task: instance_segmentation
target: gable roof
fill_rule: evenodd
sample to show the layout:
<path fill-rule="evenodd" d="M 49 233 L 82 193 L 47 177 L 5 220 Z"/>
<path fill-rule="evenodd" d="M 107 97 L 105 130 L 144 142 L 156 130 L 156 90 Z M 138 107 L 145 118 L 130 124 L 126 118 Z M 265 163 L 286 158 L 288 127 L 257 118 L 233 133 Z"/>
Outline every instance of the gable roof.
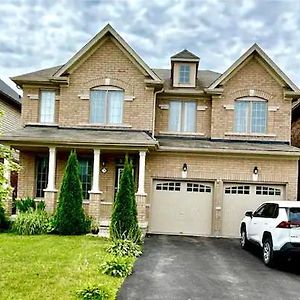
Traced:
<path fill-rule="evenodd" d="M 222 74 L 209 70 L 198 70 L 197 73 L 196 89 L 203 89 L 208 87 Z M 177 89 L 172 86 L 171 81 L 171 70 L 169 69 L 153 69 L 155 72 L 161 79 L 164 83 L 164 87 L 166 90 L 173 89 Z"/>
<path fill-rule="evenodd" d="M 16 92 L 3 81 L 0 78 L 0 96 L 2 95 L 8 103 L 13 104 L 11 105 L 17 106 L 20 110 L 21 106 L 21 99 L 20 95 Z"/>
<path fill-rule="evenodd" d="M 244 62 L 252 55 L 256 52 L 263 60 L 279 77 L 282 81 L 294 91 L 299 91 L 298 87 L 290 80 L 287 76 L 257 44 L 255 43 L 237 60 L 216 80 L 210 85 L 209 89 L 213 89 L 217 87 L 219 85 L 233 72 Z"/>
<path fill-rule="evenodd" d="M 11 81 L 12 80 L 18 84 L 24 82 L 24 81 L 43 82 L 48 82 L 53 76 L 63 65 L 59 65 L 54 67 L 43 69 L 37 71 L 24 74 L 17 76 L 11 77 Z"/>
<path fill-rule="evenodd" d="M 182 59 L 187 60 L 194 60 L 192 61 L 197 60 L 198 62 L 200 58 L 186 49 L 185 49 L 180 52 L 176 54 L 171 57 L 171 60 L 178 60 Z"/>
<path fill-rule="evenodd" d="M 104 28 L 83 47 L 65 64 L 55 72 L 53 76 L 56 77 L 62 76 L 65 73 L 78 61 L 94 46 L 102 39 L 107 35 L 111 35 L 128 53 L 144 71 L 148 75 L 155 81 L 161 81 L 157 76 L 145 62 L 141 58 L 127 43 L 114 29 L 109 23 Z"/>

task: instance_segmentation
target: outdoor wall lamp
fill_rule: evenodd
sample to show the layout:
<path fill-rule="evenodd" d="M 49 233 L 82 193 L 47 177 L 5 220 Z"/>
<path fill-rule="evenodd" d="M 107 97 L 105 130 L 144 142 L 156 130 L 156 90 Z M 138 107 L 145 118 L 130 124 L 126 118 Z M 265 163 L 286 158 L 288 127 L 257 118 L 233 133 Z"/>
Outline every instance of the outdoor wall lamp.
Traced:
<path fill-rule="evenodd" d="M 253 170 L 253 174 L 257 175 L 258 173 L 258 169 L 256 165 Z"/>
<path fill-rule="evenodd" d="M 186 163 L 184 163 L 182 169 L 183 172 L 186 172 L 188 167 Z"/>
<path fill-rule="evenodd" d="M 102 165 L 101 172 L 105 174 L 108 170 L 107 169 L 105 161 L 102 161 Z"/>

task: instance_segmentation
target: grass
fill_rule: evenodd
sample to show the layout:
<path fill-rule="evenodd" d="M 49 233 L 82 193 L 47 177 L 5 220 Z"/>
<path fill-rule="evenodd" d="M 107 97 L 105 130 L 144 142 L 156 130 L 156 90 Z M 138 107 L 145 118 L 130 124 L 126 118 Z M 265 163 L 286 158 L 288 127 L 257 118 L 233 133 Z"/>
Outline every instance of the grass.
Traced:
<path fill-rule="evenodd" d="M 28 300 L 29 299 L 77 299 L 76 291 L 90 285 L 104 284 L 114 290 L 116 294 L 124 279 L 101 274 L 99 270 L 99 265 L 113 257 L 104 250 L 108 246 L 109 240 L 87 236 L 57 236 L 53 235 L 33 236 L 21 236 L 4 233 L 0 235 L 0 299 Z"/>

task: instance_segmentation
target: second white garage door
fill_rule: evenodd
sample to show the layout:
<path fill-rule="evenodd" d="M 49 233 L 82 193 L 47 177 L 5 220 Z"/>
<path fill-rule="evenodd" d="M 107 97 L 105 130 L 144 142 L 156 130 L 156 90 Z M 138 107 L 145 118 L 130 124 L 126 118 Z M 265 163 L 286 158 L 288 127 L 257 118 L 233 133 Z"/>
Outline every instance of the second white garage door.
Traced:
<path fill-rule="evenodd" d="M 212 217 L 213 184 L 205 182 L 191 182 L 177 181 L 155 180 L 153 183 L 153 188 L 150 217 L 149 232 L 156 233 L 172 234 L 195 235 L 211 235 Z"/>
<path fill-rule="evenodd" d="M 223 201 L 222 226 L 222 236 L 234 237 L 238 237 L 240 234 L 240 223 L 246 211 L 253 211 L 262 203 L 266 201 L 273 200 L 284 200 L 285 187 L 281 185 L 263 185 L 239 184 L 229 183 L 224 185 Z"/>

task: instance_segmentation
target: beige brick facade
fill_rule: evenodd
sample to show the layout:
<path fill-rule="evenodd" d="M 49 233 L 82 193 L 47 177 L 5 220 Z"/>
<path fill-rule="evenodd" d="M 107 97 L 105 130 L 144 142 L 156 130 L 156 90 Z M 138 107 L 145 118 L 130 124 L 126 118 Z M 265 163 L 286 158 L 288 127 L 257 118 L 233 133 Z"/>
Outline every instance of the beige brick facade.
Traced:
<path fill-rule="evenodd" d="M 68 87 L 61 86 L 60 90 L 54 87 L 50 87 L 57 90 L 56 111 L 55 122 L 62 126 L 87 126 L 90 122 L 90 101 L 87 99 L 91 88 L 98 86 L 107 85 L 115 86 L 123 89 L 125 97 L 123 112 L 123 124 L 129 128 L 150 131 L 152 127 L 153 95 L 153 89 L 147 88 L 144 82 L 146 78 L 141 72 L 129 59 L 112 40 L 108 40 L 103 44 L 71 73 Z M 23 98 L 22 117 L 22 124 L 39 123 L 39 102 L 40 90 L 50 88 L 46 86 L 28 87 L 25 86 Z"/>
<path fill-rule="evenodd" d="M 249 62 L 238 71 L 224 85 L 224 91 L 221 96 L 212 101 L 212 108 L 211 137 L 222 139 L 246 139 L 263 140 L 290 141 L 291 123 L 291 100 L 284 100 L 283 88 L 274 77 L 275 75 L 270 74 L 258 59 L 252 58 Z M 234 131 L 234 111 L 232 108 L 236 99 L 242 97 L 248 97 L 252 95 L 268 100 L 268 108 L 267 131 L 266 136 L 243 136 L 232 134 Z"/>
<path fill-rule="evenodd" d="M 99 86 L 115 86 L 124 90 L 123 129 L 145 131 L 151 134 L 154 115 L 155 119 L 155 134 L 159 141 L 159 135 L 171 134 L 168 127 L 170 100 L 197 101 L 196 119 L 196 131 L 192 138 L 217 139 L 228 141 L 239 140 L 262 142 L 284 142 L 289 144 L 291 128 L 291 100 L 285 99 L 284 92 L 287 86 L 282 81 L 256 54 L 249 58 L 218 87 L 221 92 L 210 93 L 204 89 L 184 92 L 183 88 L 176 95 L 176 90 L 161 92 L 156 99 L 155 114 L 153 112 L 154 100 L 154 92 L 158 92 L 163 86 L 146 84 L 150 77 L 145 75 L 125 50 L 111 38 L 107 38 L 91 49 L 76 63 L 69 70 L 68 83 L 61 84 L 50 82 L 46 85 L 24 85 L 22 116 L 22 124 L 39 123 L 39 97 L 41 89 L 50 87 L 56 90 L 56 106 L 55 125 L 71 127 L 91 127 L 89 94 L 91 88 Z M 164 150 L 158 145 L 155 149 L 149 147 L 146 158 L 145 194 L 136 195 L 140 222 L 147 223 L 151 208 L 153 179 L 182 179 L 182 167 L 185 162 L 188 167 L 187 180 L 209 181 L 214 185 L 213 212 L 212 217 L 216 232 L 220 232 L 223 195 L 223 184 L 228 182 L 277 184 L 285 187 L 285 199 L 294 200 L 297 194 L 298 158 L 295 154 L 288 155 L 272 152 L 263 154 L 253 151 L 245 154 L 238 154 L 226 149 L 222 153 L 212 150 L 210 154 L 201 153 L 201 148 L 197 154 L 187 150 L 181 153 Z M 101 193 L 90 194 L 90 199 L 85 199 L 84 206 L 86 212 L 103 221 L 109 220 L 111 214 L 114 198 L 117 173 L 116 168 L 119 159 L 124 157 L 128 150 L 127 146 L 122 149 L 111 146 L 101 149 L 100 161 L 105 163 L 106 173 L 100 172 L 99 184 Z M 234 133 L 234 101 L 242 97 L 258 97 L 267 101 L 268 110 L 266 135 L 243 135 Z M 48 155 L 47 145 L 33 147 L 18 145 L 21 151 L 20 160 L 22 167 L 19 178 L 18 197 L 35 196 L 35 167 L 36 156 L 41 153 Z M 84 155 L 93 158 L 93 146 L 76 141 L 75 147 L 66 144 L 56 145 L 57 152 L 56 161 L 56 189 L 59 189 L 69 151 L 73 148 L 77 149 L 78 156 Z M 130 152 L 136 159 L 136 165 L 138 166 L 138 151 L 146 149 L 131 147 Z M 256 166 L 259 171 L 258 181 L 253 181 L 253 170 Z M 52 198 L 47 195 L 46 200 L 54 202 L 53 193 Z M 99 130 L 104 126 L 98 126 Z"/>

